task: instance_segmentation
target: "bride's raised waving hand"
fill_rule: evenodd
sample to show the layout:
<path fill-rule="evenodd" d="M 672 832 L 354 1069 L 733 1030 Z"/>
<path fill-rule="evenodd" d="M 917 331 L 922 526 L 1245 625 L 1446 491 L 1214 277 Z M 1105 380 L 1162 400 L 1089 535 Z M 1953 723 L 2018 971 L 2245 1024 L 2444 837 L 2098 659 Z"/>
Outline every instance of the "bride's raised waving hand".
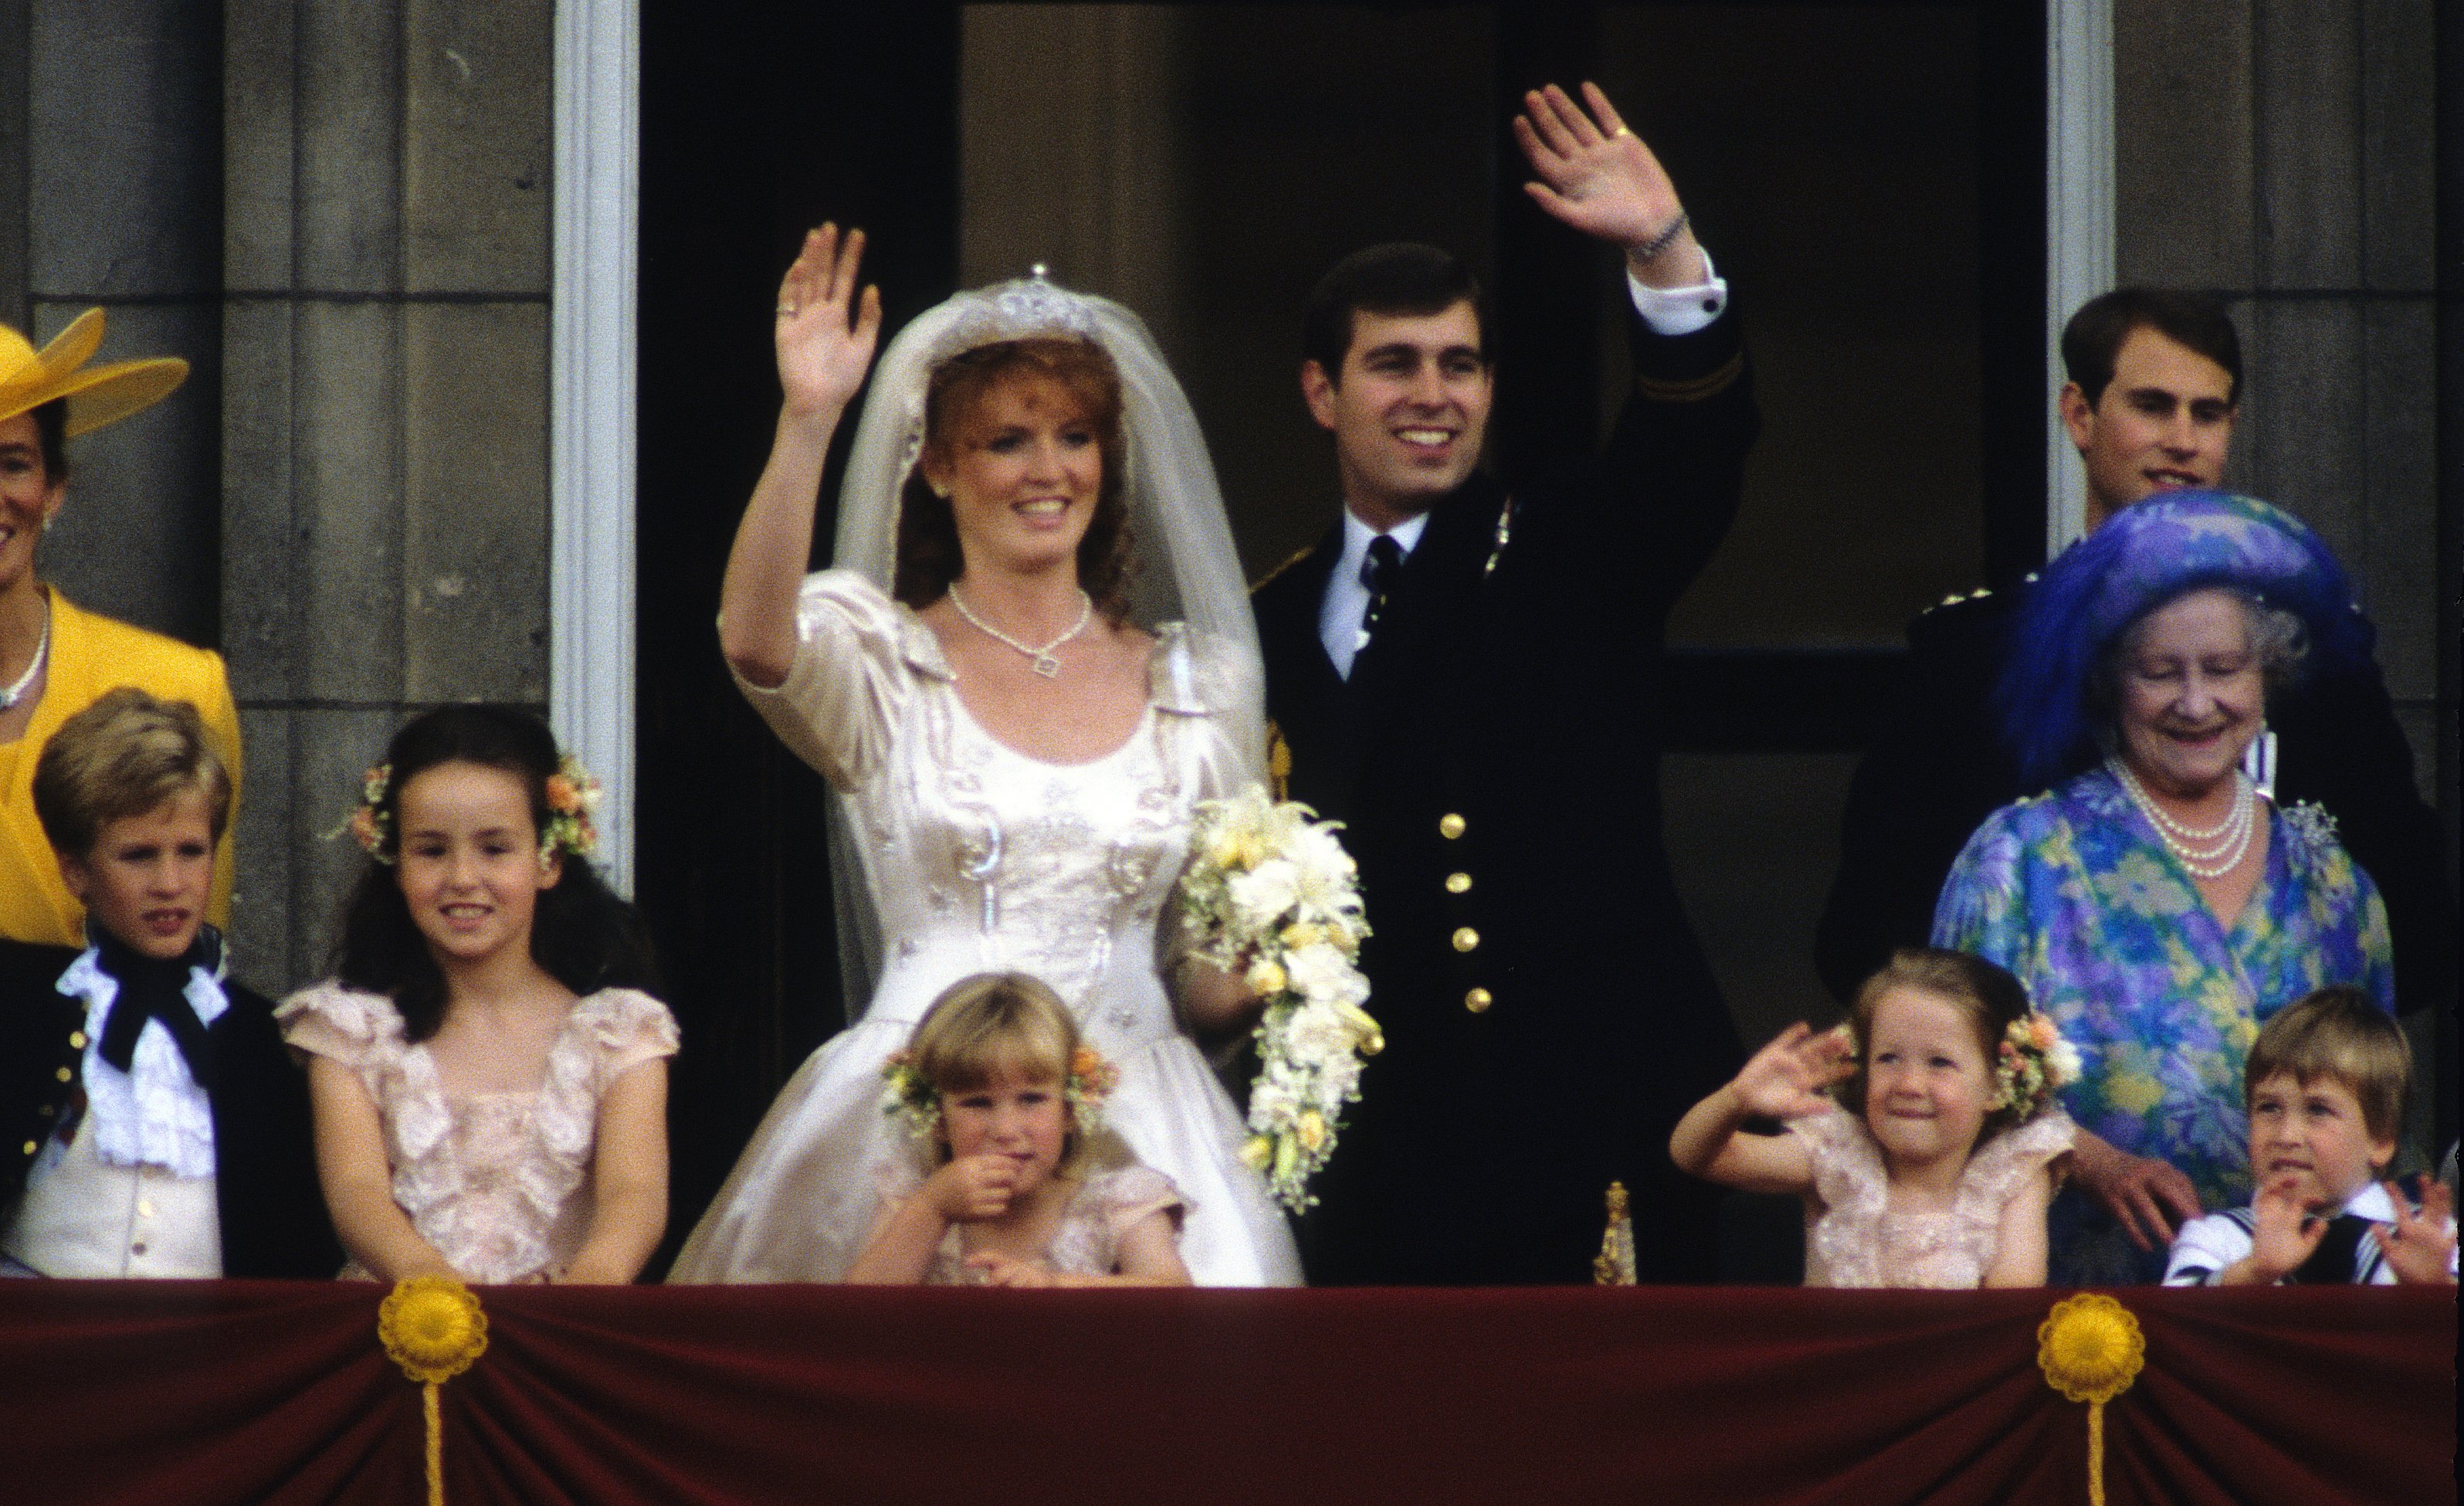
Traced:
<path fill-rule="evenodd" d="M 756 686 L 774 687 L 786 680 L 796 649 L 796 600 L 811 550 L 815 503 L 831 436 L 870 366 L 882 323 L 878 286 L 857 288 L 865 233 L 826 224 L 810 232 L 781 280 L 775 314 L 775 343 L 783 400 L 771 454 L 737 533 L 722 585 L 720 632 L 722 652 L 736 671 Z"/>

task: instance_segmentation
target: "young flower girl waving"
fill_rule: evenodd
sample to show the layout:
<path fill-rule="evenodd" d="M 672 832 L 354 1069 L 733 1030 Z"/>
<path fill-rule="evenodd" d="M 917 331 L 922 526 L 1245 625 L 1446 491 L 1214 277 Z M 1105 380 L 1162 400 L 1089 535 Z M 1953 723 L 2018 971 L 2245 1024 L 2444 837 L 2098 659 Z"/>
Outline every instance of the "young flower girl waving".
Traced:
<path fill-rule="evenodd" d="M 1185 1203 L 1167 1177 L 1133 1161 L 1111 1141 L 1108 1169 L 1093 1169 L 1102 1101 L 1111 1083 L 1111 1068 L 1080 1041 L 1068 1012 L 1049 988 L 1034 978 L 1008 972 L 963 978 L 937 998 L 904 1050 L 885 1063 L 885 1111 L 905 1119 L 916 1143 L 915 1163 L 877 1168 L 882 1214 L 846 1279 L 864 1284 L 983 1284 L 1019 1287 L 1191 1284 L 1177 1247 Z"/>
<path fill-rule="evenodd" d="M 605 887 L 589 864 L 593 786 L 534 716 L 475 704 L 434 711 L 404 726 L 368 780 L 353 826 L 371 857 L 346 910 L 337 978 L 296 995 L 279 1009 L 288 1041 L 308 1058 L 319 1172 L 334 1223 L 352 1260 L 345 1276 L 451 1275 L 472 1281 L 630 1282 L 658 1243 L 666 1218 L 665 1061 L 678 1042 L 669 1010 L 634 986 L 649 982 L 649 955 L 630 908 Z"/>
<path fill-rule="evenodd" d="M 1688 1173 L 1750 1190 L 1799 1194 L 1807 1207 L 1806 1285 L 1839 1287 L 2041 1286 L 2047 1273 L 2047 1211 L 2075 1131 L 2053 1094 L 2077 1074 L 2076 1056 L 2004 968 L 1963 953 L 1905 948 L 1861 987 L 1845 1027 L 1816 1036 L 1799 1022 L 1755 1054 L 1733 1080 L 1689 1110 L 1672 1136 L 1671 1156 Z M 1746 1121 L 1756 1118 L 1785 1122 L 1777 1136 L 1744 1133 Z"/>

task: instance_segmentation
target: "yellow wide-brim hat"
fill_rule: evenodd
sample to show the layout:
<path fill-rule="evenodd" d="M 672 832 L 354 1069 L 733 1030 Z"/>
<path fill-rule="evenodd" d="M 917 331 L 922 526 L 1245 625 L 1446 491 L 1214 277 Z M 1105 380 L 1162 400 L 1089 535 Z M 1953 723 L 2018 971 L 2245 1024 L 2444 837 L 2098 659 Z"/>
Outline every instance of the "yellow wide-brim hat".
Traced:
<path fill-rule="evenodd" d="M 175 357 L 145 358 L 86 366 L 104 337 L 104 311 L 99 307 L 83 312 L 39 352 L 18 329 L 0 323 L 0 421 L 18 416 L 53 400 L 67 398 L 65 433 L 71 437 L 96 430 L 148 408 L 176 390 L 189 372 L 188 362 Z"/>

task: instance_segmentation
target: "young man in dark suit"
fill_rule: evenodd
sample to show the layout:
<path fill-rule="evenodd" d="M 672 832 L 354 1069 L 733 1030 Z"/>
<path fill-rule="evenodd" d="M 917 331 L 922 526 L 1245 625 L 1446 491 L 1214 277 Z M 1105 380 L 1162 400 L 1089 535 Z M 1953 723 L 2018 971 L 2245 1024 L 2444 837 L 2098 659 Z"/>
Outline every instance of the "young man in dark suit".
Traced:
<path fill-rule="evenodd" d="M 1713 1266 L 1712 1197 L 1673 1171 L 1665 1141 L 1682 1111 L 1733 1071 L 1739 1052 L 1731 1023 L 1682 911 L 1661 845 L 1657 671 L 1668 610 L 1728 528 L 1758 419 L 1727 291 L 1694 238 L 1667 174 L 1595 88 L 1580 106 L 1555 87 L 1529 96 L 1515 131 L 1540 180 L 1529 189 L 1545 210 L 1626 255 L 1636 384 L 1604 452 L 1506 485 L 1476 472 L 1493 390 L 1477 283 L 1451 255 L 1427 246 L 1373 247 L 1337 264 L 1313 296 L 1305 321 L 1304 400 L 1334 440 L 1344 513 L 1325 537 L 1254 595 L 1290 795 L 1345 823 L 1375 932 L 1361 958 L 1385 1036 L 1303 1229 L 1304 1260 L 1316 1283 L 1589 1281 L 1612 1180 L 1635 1192 L 1639 1266 L 1646 1279 L 1702 1279 Z"/>

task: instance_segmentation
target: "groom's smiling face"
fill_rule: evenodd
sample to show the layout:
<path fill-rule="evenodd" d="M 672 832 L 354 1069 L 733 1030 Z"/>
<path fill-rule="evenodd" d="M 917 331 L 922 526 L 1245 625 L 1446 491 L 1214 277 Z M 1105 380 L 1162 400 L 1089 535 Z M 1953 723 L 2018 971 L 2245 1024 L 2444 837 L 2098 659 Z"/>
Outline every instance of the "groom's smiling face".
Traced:
<path fill-rule="evenodd" d="M 1432 315 L 1399 315 L 1356 311 L 1338 381 L 1313 360 L 1303 366 L 1304 395 L 1316 421 L 1334 434 L 1346 501 L 1374 527 L 1388 527 L 1424 510 L 1466 479 L 1480 454 L 1492 400 L 1490 370 L 1483 349 L 1479 318 L 1470 300 L 1461 301 Z"/>

